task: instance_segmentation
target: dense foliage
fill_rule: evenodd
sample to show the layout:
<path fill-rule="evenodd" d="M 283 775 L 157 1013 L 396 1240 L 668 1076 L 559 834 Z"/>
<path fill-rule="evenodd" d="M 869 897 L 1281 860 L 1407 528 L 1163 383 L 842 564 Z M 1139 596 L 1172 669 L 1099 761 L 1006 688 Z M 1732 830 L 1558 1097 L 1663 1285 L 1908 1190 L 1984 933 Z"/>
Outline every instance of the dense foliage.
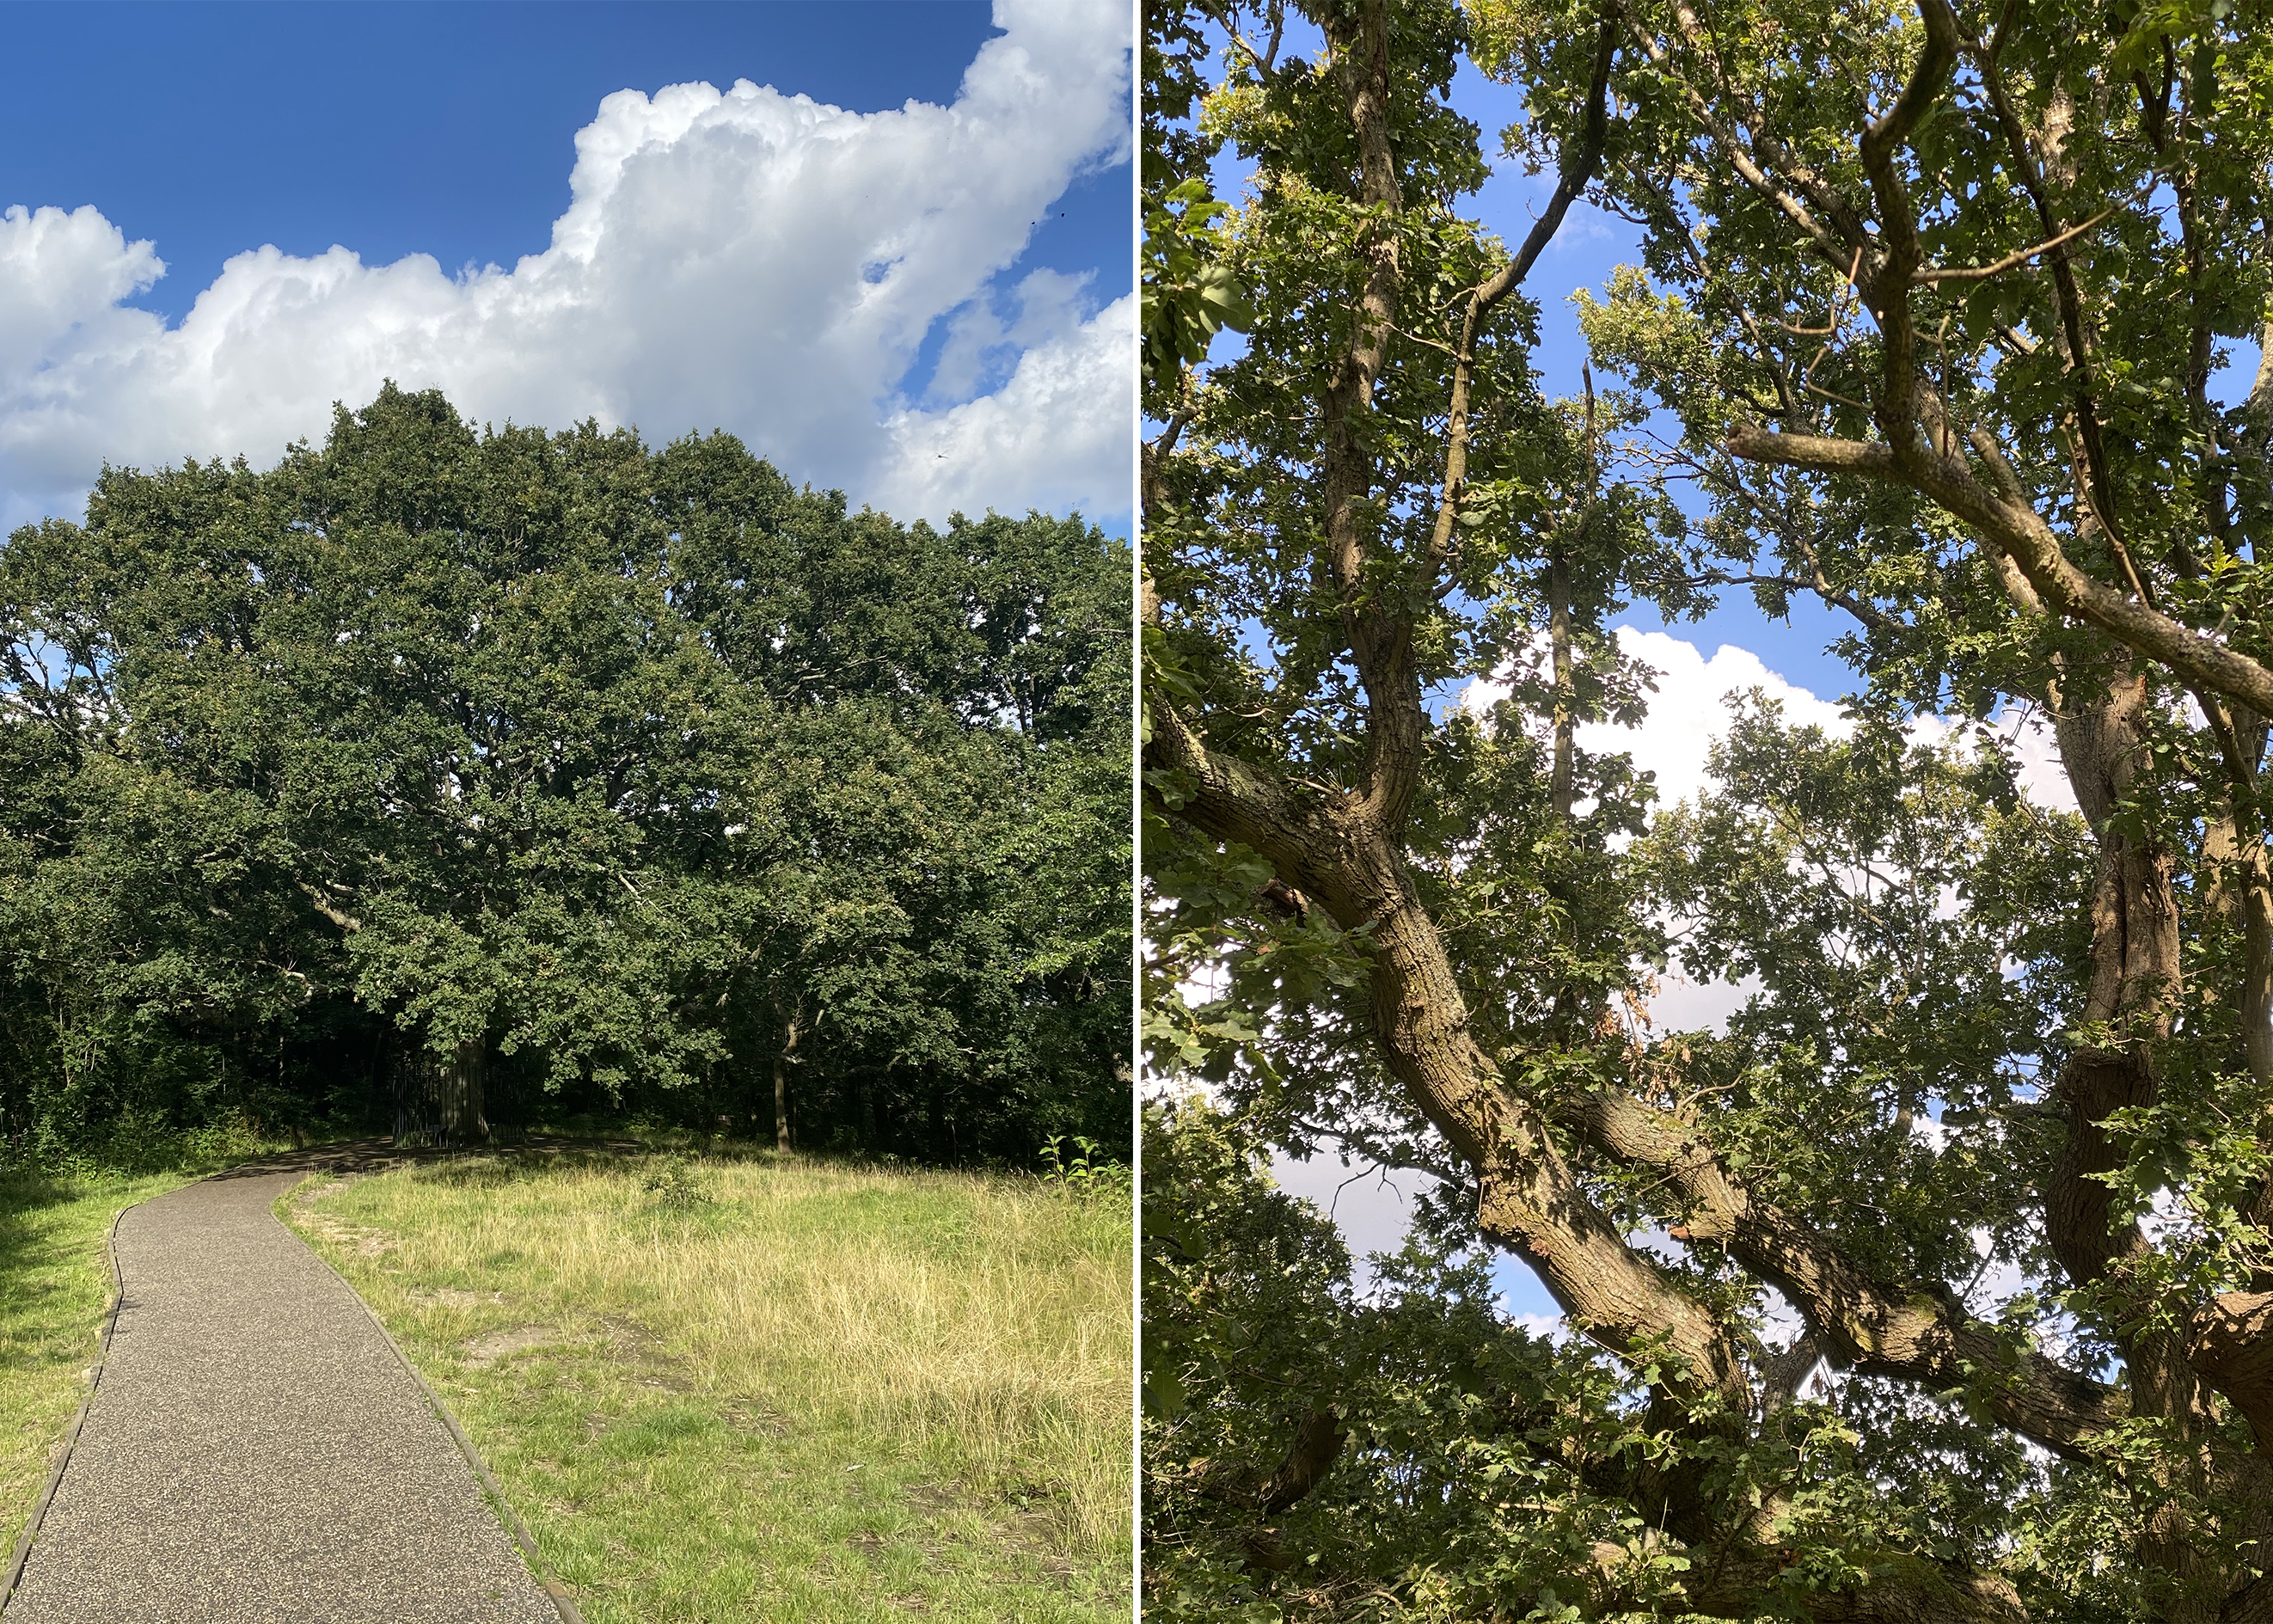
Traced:
<path fill-rule="evenodd" d="M 1127 1142 L 1127 553 L 1076 518 L 906 525 L 791 484 L 724 434 L 649 449 L 629 431 L 471 430 L 439 395 L 388 389 L 266 472 L 221 464 L 103 473 L 81 525 L 54 520 L 17 531 L 0 557 L 0 1150 L 25 1160 L 132 1147 L 230 1113 L 268 1124 L 386 1125 L 402 1100 L 414 1124 L 457 1137 L 581 1112 L 639 1112 L 775 1136 L 776 1085 L 794 1142 L 943 1160 L 1031 1159 L 1053 1133 Z"/>
<path fill-rule="evenodd" d="M 2273 339 L 2273 34 L 2249 5 L 1820 5 L 1782 0 L 1161 0 L 1147 6 L 1146 213 L 1175 238 L 1149 258 L 1144 636 L 1150 1061 L 1210 1090 L 1146 1117 L 1148 1587 L 1160 1618 L 2243 1620 L 2273 1608 L 2273 904 L 2261 784 L 2273 679 L 2262 543 L 2273 519 L 2273 365 L 2235 377 L 2232 346 Z M 1807 594 L 1844 616 L 1857 689 L 1840 730 L 1796 727 L 1757 698 L 1733 718 L 1698 803 L 1668 808 L 1624 756 L 1586 749 L 1579 726 L 1644 714 L 1652 682 L 1610 634 L 1632 607 L 1677 617 L 1734 588 L 1773 612 Z M 1642 255 L 1580 309 L 1595 371 L 1621 386 L 1549 399 L 1532 368 L 1527 271 L 1579 194 L 1634 222 Z M 1415 1246 L 1361 1289 L 1331 1232 L 1267 1184 L 1266 1157 L 1343 1148 L 1435 1179 Z M 1500 146 L 1557 180 L 1524 243 L 1503 245 L 1462 209 L 1489 171 L 1453 86 L 1464 63 L 1519 87 L 1527 110 Z M 1535 1270 L 1574 1335 L 1545 1345 L 1504 1321 L 1474 1261 L 1498 1251 Z M 1724 1030 L 1666 1033 L 1646 1012 L 1666 970 L 1742 986 Z M 2023 795 L 2011 725 L 2042 718 L 2062 784 Z M 1220 158 L 1254 166 L 1236 207 L 1209 196 Z M 1234 312 L 1249 337 L 1193 363 Z"/>

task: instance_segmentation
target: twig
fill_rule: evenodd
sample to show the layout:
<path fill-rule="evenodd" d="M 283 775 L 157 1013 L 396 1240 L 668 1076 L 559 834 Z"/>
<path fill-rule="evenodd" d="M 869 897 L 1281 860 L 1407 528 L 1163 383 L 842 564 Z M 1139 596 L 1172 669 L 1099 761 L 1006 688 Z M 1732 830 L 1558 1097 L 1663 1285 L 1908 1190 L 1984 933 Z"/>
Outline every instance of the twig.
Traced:
<path fill-rule="evenodd" d="M 2015 267 L 2034 257 L 2049 252 L 2086 232 L 2118 211 L 2112 206 L 2088 220 L 2033 246 L 2017 251 L 1985 267 L 1944 268 L 1926 267 L 1916 273 L 1913 280 L 1921 282 L 1984 280 Z"/>

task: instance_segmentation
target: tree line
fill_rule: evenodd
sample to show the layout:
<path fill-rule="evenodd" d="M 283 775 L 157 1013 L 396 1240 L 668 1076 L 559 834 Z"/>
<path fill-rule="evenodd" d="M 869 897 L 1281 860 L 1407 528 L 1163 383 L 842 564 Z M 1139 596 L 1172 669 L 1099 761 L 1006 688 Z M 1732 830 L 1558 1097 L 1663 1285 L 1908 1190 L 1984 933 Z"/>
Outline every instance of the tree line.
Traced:
<path fill-rule="evenodd" d="M 1151 1062 L 1197 1086 L 1145 1117 L 1145 1590 L 1157 1618 L 2240 1621 L 2273 1614 L 2273 916 L 2264 775 L 2273 672 L 2264 545 L 2273 532 L 2273 32 L 2256 6 L 1713 0 L 1146 0 L 1144 747 Z M 1706 793 L 1675 808 L 1596 726 L 1646 714 L 1655 680 L 1614 633 L 1701 613 L 1728 593 L 1828 611 L 1854 683 L 1839 727 L 1797 727 L 1756 694 L 1729 718 Z M 1317 1212 L 1272 1186 L 1270 1159 L 1339 1152 L 1395 1170 L 1419 1199 L 1411 1244 L 1362 1271 Z M 1582 199 L 1634 232 L 1637 261 L 1575 299 L 1591 365 L 1556 395 L 1534 368 L 1553 245 Z M 1725 1023 L 1669 1032 L 1651 1014 L 1668 974 L 1730 989 Z M 1495 158 L 1542 177 L 1504 242 L 1476 217 Z M 1512 1320 L 1494 1267 L 1530 1270 L 1561 1312 L 1551 1335 Z M 2013 741 L 2024 718 L 2044 727 L 2060 786 L 2029 792 Z M 1520 106 L 1489 152 L 1469 93 L 1482 74 Z"/>
<path fill-rule="evenodd" d="M 1126 549 L 1076 517 L 903 523 L 791 483 L 724 433 L 648 448 L 632 430 L 472 429 L 440 395 L 392 386 L 266 471 L 221 462 L 102 472 L 80 523 L 52 519 L 17 530 L 0 552 L 0 1154 L 19 1162 L 134 1154 L 225 1116 L 284 1128 L 394 1126 L 460 1143 L 532 1122 L 642 1114 L 798 1146 L 959 1162 L 1031 1158 L 1054 1133 L 1127 1142 L 1129 572 Z"/>

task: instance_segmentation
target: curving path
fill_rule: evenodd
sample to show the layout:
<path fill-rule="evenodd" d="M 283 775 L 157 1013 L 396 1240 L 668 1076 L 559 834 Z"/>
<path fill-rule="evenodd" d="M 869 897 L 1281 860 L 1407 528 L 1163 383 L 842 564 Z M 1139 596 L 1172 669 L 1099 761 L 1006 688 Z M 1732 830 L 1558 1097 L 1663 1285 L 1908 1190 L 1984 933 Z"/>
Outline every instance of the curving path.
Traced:
<path fill-rule="evenodd" d="M 108 1356 L 72 1454 L 5 1613 L 6 1624 L 557 1624 L 562 1614 L 534 1580 L 427 1397 L 350 1289 L 270 1213 L 271 1203 L 311 1169 L 341 1164 L 334 1154 L 254 1165 L 154 1199 L 124 1214 L 114 1243 L 124 1292 Z"/>

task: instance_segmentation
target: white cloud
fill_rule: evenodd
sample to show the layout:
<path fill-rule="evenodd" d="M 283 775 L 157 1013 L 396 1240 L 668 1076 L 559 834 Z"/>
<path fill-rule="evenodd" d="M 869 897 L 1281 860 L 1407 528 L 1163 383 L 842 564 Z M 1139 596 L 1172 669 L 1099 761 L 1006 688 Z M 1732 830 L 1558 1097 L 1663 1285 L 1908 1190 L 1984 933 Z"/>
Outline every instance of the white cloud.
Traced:
<path fill-rule="evenodd" d="M 1708 660 L 1695 645 L 1666 633 L 1623 626 L 1615 629 L 1621 650 L 1659 673 L 1644 721 L 1637 729 L 1586 723 L 1577 731 L 1580 748 L 1598 754 L 1629 753 L 1638 771 L 1654 773 L 1662 807 L 1693 801 L 1713 782 L 1706 766 L 1710 749 L 1727 733 L 1731 718 L 1729 698 L 1756 690 L 1779 703 L 1786 725 L 1813 725 L 1836 739 L 1849 736 L 1854 729 L 1838 705 L 1785 680 L 1750 650 L 1722 643 Z M 2022 793 L 2047 809 L 2073 811 L 2075 806 L 2050 727 L 2037 710 L 2015 705 L 2000 713 L 1994 726 L 2013 748 Z M 1727 1021 L 1759 989 L 1759 980 L 1696 981 L 1669 974 L 1648 1003 L 1652 1024 L 1659 1031 L 1725 1031 Z M 1459 703 L 1479 714 L 1509 695 L 1508 684 L 1478 680 L 1463 690 Z M 1939 743 L 1955 732 L 1955 724 L 1931 716 L 1914 718 L 1907 731 L 1919 743 Z M 1947 912 L 1957 906 L 1954 891 L 1945 901 Z"/>
<path fill-rule="evenodd" d="M 1532 1336 L 1559 1346 L 1573 1340 L 1566 1318 L 1558 1312 L 1517 1312 L 1507 1315 L 1512 1323 Z"/>
<path fill-rule="evenodd" d="M 264 247 L 232 258 L 177 328 L 122 303 L 163 272 L 153 244 L 131 243 L 95 210 L 12 209 L 0 220 L 0 494 L 8 518 L 86 486 L 104 459 L 147 466 L 194 455 L 273 459 L 291 439 L 323 434 L 334 400 L 360 404 L 390 375 L 406 387 L 440 387 L 473 421 L 634 423 L 652 442 L 718 426 L 739 433 L 794 479 L 833 486 L 907 516 L 1035 506 L 1118 514 L 1131 506 L 1132 300 L 1090 314 L 1074 279 L 1040 272 L 1016 289 L 1016 320 L 971 335 L 1008 381 L 979 400 L 901 398 L 902 381 L 934 322 L 992 303 L 991 282 L 1019 256 L 1047 206 L 1083 175 L 1128 158 L 1129 14 L 1125 0 L 996 0 L 997 37 L 980 49 L 954 102 L 859 115 L 742 81 L 612 94 L 577 138 L 571 202 L 544 252 L 452 277 L 426 254 L 369 267 L 344 245 L 306 259 Z M 973 363 L 959 376 L 976 387 L 987 369 Z"/>
<path fill-rule="evenodd" d="M 1577 736 L 1582 748 L 1599 754 L 1629 752 L 1638 770 L 1654 772 L 1662 806 L 1694 800 L 1710 781 L 1705 766 L 1710 747 L 1728 733 L 1730 697 L 1757 689 L 1781 704 L 1786 725 L 1815 725 L 1834 738 L 1848 737 L 1853 729 L 1836 703 L 1823 699 L 1770 670 L 1757 653 L 1724 643 L 1707 660 L 1695 645 L 1669 634 L 1622 626 L 1615 629 L 1622 652 L 1659 673 L 1644 723 L 1633 730 L 1606 724 L 1582 724 Z M 2000 713 L 1994 725 L 2014 755 L 2021 787 L 2031 800 L 2051 810 L 2074 810 L 2075 805 L 2050 726 L 2035 708 L 2014 705 Z M 1479 713 L 1508 695 L 1505 683 L 1476 680 L 1462 692 L 1460 703 Z M 1955 729 L 1942 718 L 1919 717 L 1906 730 L 1918 743 L 1939 743 Z"/>
<path fill-rule="evenodd" d="M 1757 653 L 1724 643 L 1707 660 L 1693 644 L 1667 634 L 1620 627 L 1617 632 L 1622 651 L 1660 673 L 1644 726 L 1632 731 L 1601 723 L 1579 729 L 1580 748 L 1600 753 L 1628 750 L 1639 770 L 1654 771 L 1662 805 L 1696 799 L 1707 784 L 1707 756 L 1711 744 L 1726 735 L 1730 719 L 1729 697 L 1757 688 L 1781 703 L 1787 726 L 1815 725 L 1837 737 L 1852 731 L 1836 703 L 1822 700 L 1767 668 Z"/>
<path fill-rule="evenodd" d="M 1632 730 L 1608 724 L 1583 724 L 1577 732 L 1579 748 L 1598 754 L 1629 752 L 1638 771 L 1654 772 L 1662 805 L 1695 800 L 1709 780 L 1705 763 L 1711 745 L 1726 733 L 1730 718 L 1727 698 L 1757 688 L 1782 703 L 1787 725 L 1818 725 L 1839 737 L 1852 730 L 1835 703 L 1819 699 L 1767 668 L 1757 654 L 1724 643 L 1707 660 L 1694 644 L 1666 634 L 1623 626 L 1615 629 L 1622 652 L 1659 673 L 1642 726 Z M 1507 695 L 1507 685 L 1479 680 L 1462 695 L 1462 703 L 1479 711 Z"/>
<path fill-rule="evenodd" d="M 938 515 L 959 508 L 976 513 L 988 505 L 1016 513 L 1030 506 L 1055 510 L 1080 502 L 1093 513 L 1114 510 L 1095 493 L 1117 487 L 1119 508 L 1128 507 L 1133 487 L 1133 425 L 1125 380 L 1136 342 L 1136 299 L 1125 295 L 1065 338 L 1025 350 L 1009 381 L 998 391 L 940 412 L 904 411 L 890 419 L 891 470 L 880 487 L 879 505 L 895 513 Z"/>
<path fill-rule="evenodd" d="M 1764 983 L 1754 974 L 1736 982 L 1719 978 L 1699 982 L 1670 972 L 1658 978 L 1658 989 L 1647 1002 L 1652 1026 L 1657 1033 L 1710 1031 L 1717 1034 L 1725 1034 L 1729 1019 L 1761 989 Z"/>
<path fill-rule="evenodd" d="M 2020 787 L 2029 799 L 2052 811 L 2077 812 L 2079 808 L 2065 771 L 2051 726 L 2035 708 L 2016 706 L 2008 708 L 1999 718 L 1999 729 L 2008 743 L 2017 765 Z"/>
<path fill-rule="evenodd" d="M 1079 329 L 1083 320 L 1084 291 L 1091 275 L 1071 276 L 1046 268 L 1032 272 L 1022 280 L 1012 294 L 1019 313 L 1007 325 L 989 300 L 977 299 L 952 317 L 924 398 L 930 402 L 957 402 L 979 395 L 990 375 L 1027 347 L 1061 341 Z"/>

